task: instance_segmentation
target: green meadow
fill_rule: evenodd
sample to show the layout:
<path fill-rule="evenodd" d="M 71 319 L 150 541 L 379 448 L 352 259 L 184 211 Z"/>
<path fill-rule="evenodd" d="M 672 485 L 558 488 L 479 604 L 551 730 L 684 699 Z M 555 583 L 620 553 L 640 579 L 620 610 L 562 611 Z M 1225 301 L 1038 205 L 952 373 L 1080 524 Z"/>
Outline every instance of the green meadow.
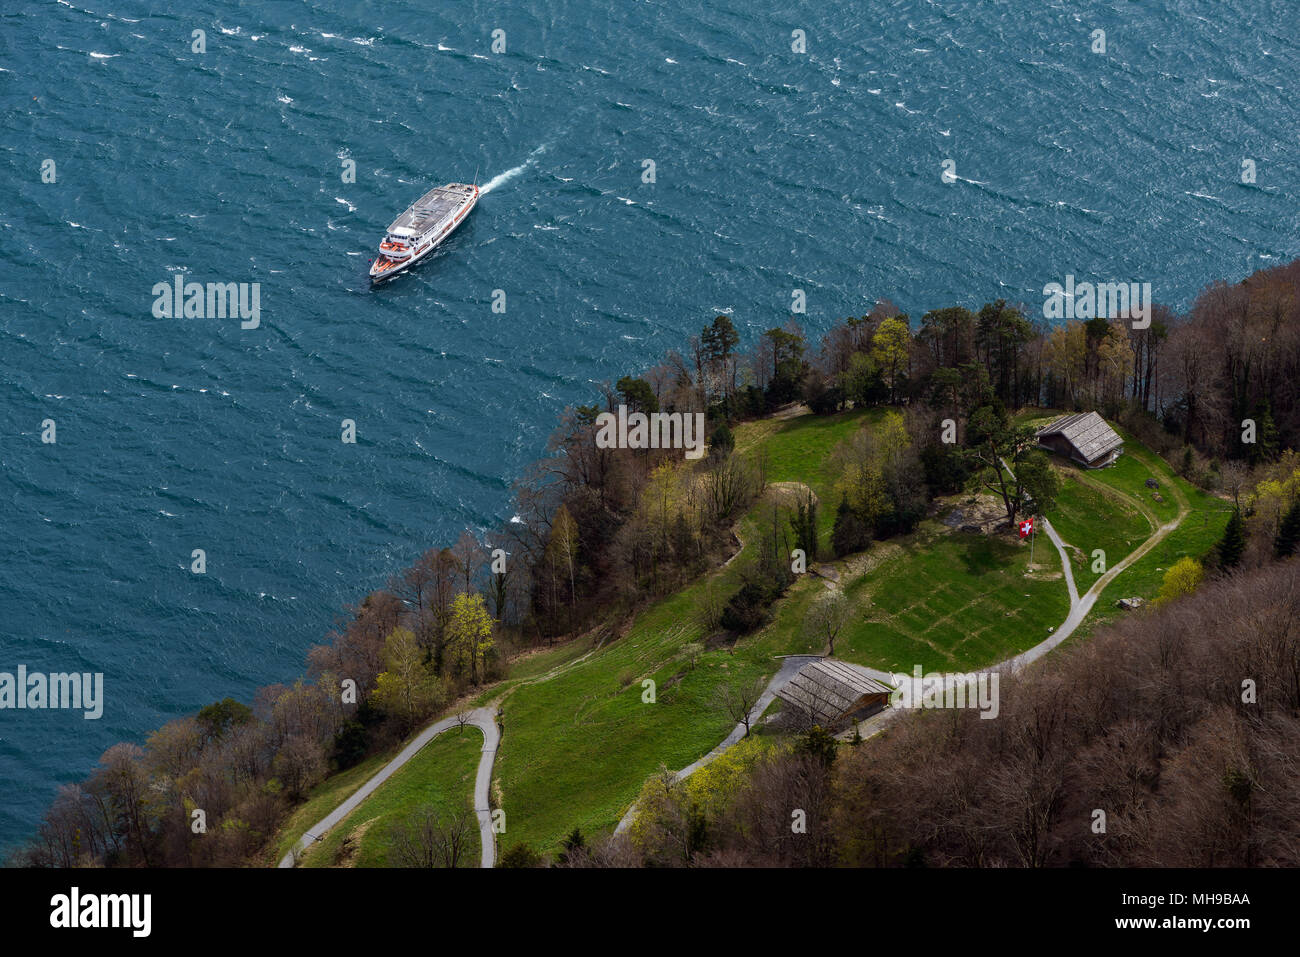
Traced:
<path fill-rule="evenodd" d="M 502 740 L 494 771 L 494 797 L 507 816 L 498 852 L 522 842 L 551 853 L 576 826 L 588 835 L 611 829 L 635 799 L 646 779 L 661 768 L 680 769 L 712 750 L 735 725 L 716 697 L 723 682 L 750 682 L 773 675 L 780 655 L 824 652 L 823 642 L 808 629 L 809 610 L 830 590 L 826 579 L 802 575 L 774 607 L 771 622 L 754 635 L 711 646 L 699 609 L 725 600 L 738 588 L 772 508 L 769 494 L 736 524 L 743 549 L 737 559 L 641 609 L 623 633 L 597 640 L 596 633 L 516 659 L 504 681 L 484 690 L 475 703 L 502 699 Z M 1044 640 L 1066 618 L 1069 602 L 1058 553 L 1045 536 L 1038 536 L 1031 571 L 1029 543 L 1009 537 L 956 532 L 928 519 L 915 531 L 832 563 L 851 611 L 835 647 L 837 657 L 889 671 L 971 670 L 997 663 Z M 1177 479 L 1161 460 L 1130 439 L 1118 467 L 1088 473 L 1062 463 L 1063 495 L 1048 516 L 1072 549 L 1072 565 L 1081 593 L 1100 575 L 1091 571 L 1093 549 L 1105 549 L 1108 566 L 1122 559 L 1187 504 L 1190 515 L 1159 547 L 1120 575 L 1096 607 L 1101 617 L 1120 595 L 1155 595 L 1165 568 L 1183 554 L 1202 555 L 1222 533 L 1226 505 Z M 450 732 L 440 737 L 309 853 L 307 866 L 326 866 L 345 855 L 356 865 L 384 864 L 391 824 L 417 803 L 432 800 L 446 807 L 470 798 L 480 738 L 471 731 L 472 744 Z M 818 495 L 823 548 L 827 550 L 834 516 L 837 449 L 859 429 L 874 427 L 882 410 L 744 423 L 735 429 L 736 452 L 764 463 L 769 483 L 804 483 Z M 318 794 L 293 820 L 319 818 L 337 796 L 350 792 L 364 775 L 353 775 Z M 1145 479 L 1157 479 L 1164 502 L 1155 501 Z"/>
<path fill-rule="evenodd" d="M 341 865 L 360 867 L 389 867 L 394 828 L 402 824 L 407 816 L 419 808 L 430 804 L 445 819 L 460 809 L 467 809 L 469 816 L 467 845 L 458 866 L 478 868 L 480 861 L 479 827 L 471 805 L 474 782 L 483 744 L 482 732 L 472 727 L 448 729 L 435 738 L 323 838 L 305 851 L 299 864 L 305 867 L 327 867 Z"/>
<path fill-rule="evenodd" d="M 848 660 L 890 671 L 910 671 L 918 663 L 925 670 L 963 671 L 1000 662 L 1044 640 L 1066 618 L 1070 600 L 1060 572 L 1059 556 L 1047 541 L 1037 541 L 1033 576 L 1028 575 L 1029 545 L 975 533 L 953 532 L 904 544 L 901 555 L 845 587 L 855 614 L 836 654 Z"/>

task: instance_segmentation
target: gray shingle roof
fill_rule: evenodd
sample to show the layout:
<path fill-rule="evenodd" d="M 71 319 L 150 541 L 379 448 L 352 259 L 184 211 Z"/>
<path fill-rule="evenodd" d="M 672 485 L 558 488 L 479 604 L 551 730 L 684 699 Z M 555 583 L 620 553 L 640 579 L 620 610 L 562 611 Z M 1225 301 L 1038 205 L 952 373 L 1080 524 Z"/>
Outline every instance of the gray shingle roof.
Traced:
<path fill-rule="evenodd" d="M 1123 446 L 1123 440 L 1105 421 L 1099 414 L 1094 411 L 1064 416 L 1038 431 L 1035 436 L 1040 440 L 1049 435 L 1060 434 L 1090 463 Z"/>
<path fill-rule="evenodd" d="M 777 693 L 780 698 L 797 708 L 806 711 L 820 724 L 827 727 L 850 711 L 864 695 L 890 693 L 895 690 L 856 666 L 832 659 L 823 659 L 805 664 Z"/>

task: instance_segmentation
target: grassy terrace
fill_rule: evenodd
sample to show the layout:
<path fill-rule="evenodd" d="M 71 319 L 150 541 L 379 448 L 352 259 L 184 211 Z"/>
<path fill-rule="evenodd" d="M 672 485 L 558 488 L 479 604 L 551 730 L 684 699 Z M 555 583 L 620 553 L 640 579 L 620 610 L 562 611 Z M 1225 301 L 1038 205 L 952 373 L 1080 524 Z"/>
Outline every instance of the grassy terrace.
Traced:
<path fill-rule="evenodd" d="M 299 866 L 326 867 L 342 864 L 359 867 L 388 867 L 393 828 L 418 807 L 433 805 L 444 818 L 462 806 L 469 811 L 470 838 L 459 866 L 478 867 L 480 858 L 478 826 L 472 807 L 474 779 L 483 743 L 482 734 L 475 727 L 451 729 L 436 737 L 326 836 L 306 851 Z"/>
<path fill-rule="evenodd" d="M 1068 614 L 1069 596 L 1062 580 L 1058 556 L 1048 543 L 1040 540 L 1035 547 L 1036 572 L 1028 578 L 1028 546 L 979 534 L 947 533 L 928 537 L 925 529 L 901 549 L 901 554 L 872 574 L 853 580 L 845 589 L 856 613 L 836 653 L 849 660 L 891 671 L 910 671 L 918 663 L 926 670 L 967 670 L 1001 661 L 1044 640 Z"/>

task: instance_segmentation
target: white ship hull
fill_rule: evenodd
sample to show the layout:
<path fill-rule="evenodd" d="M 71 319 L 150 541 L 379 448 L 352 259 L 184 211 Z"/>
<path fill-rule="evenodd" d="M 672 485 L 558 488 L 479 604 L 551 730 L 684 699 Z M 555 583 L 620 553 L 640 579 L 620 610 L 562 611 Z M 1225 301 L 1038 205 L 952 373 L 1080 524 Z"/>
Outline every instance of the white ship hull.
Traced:
<path fill-rule="evenodd" d="M 378 285 L 404 273 L 419 262 L 429 257 L 463 223 L 477 203 L 480 193 L 476 186 L 464 184 L 449 184 L 429 191 L 393 222 L 380 245 L 379 255 L 371 264 L 370 275 L 371 285 Z"/>

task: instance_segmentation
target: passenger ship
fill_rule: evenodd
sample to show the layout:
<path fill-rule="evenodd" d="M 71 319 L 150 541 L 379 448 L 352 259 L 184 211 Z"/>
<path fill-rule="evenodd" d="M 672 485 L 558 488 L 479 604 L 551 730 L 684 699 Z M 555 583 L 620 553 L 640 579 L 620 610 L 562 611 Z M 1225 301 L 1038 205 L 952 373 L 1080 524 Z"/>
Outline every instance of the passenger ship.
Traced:
<path fill-rule="evenodd" d="M 373 285 L 390 280 L 433 252 L 464 220 L 477 203 L 480 191 L 476 185 L 452 183 L 432 189 L 401 214 L 390 226 L 379 248 L 379 256 L 372 262 L 369 276 Z"/>

